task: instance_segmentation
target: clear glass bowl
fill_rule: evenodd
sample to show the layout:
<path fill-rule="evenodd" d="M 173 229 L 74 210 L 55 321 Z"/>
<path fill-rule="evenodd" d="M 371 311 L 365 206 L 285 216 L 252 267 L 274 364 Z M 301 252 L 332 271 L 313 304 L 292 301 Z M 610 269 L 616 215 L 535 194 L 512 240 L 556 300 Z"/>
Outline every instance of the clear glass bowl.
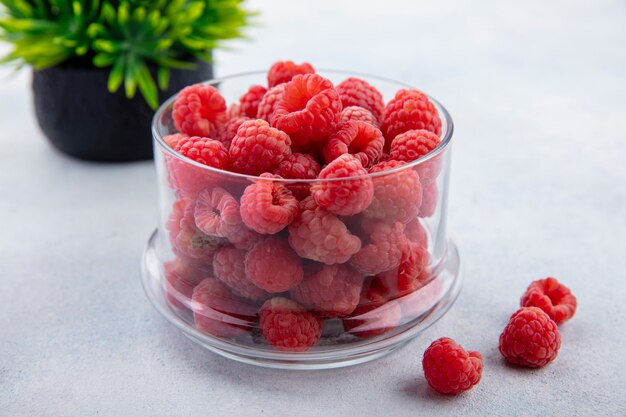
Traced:
<path fill-rule="evenodd" d="M 159 193 L 159 225 L 147 244 L 143 259 L 143 285 L 148 298 L 160 313 L 192 340 L 212 351 L 239 361 L 278 368 L 315 369 L 345 366 L 372 360 L 394 350 L 418 335 L 444 315 L 458 296 L 461 285 L 460 259 L 456 247 L 446 236 L 446 216 L 453 122 L 446 110 L 432 98 L 442 121 L 441 143 L 434 151 L 419 160 L 388 170 L 359 177 L 321 180 L 292 180 L 254 177 L 220 170 L 197 163 L 173 151 L 164 140 L 167 135 L 175 133 L 171 113 L 175 96 L 165 102 L 156 113 L 152 127 Z M 238 206 L 246 189 L 259 185 L 288 190 L 300 200 L 317 192 L 353 190 L 343 194 L 345 199 L 363 199 L 368 189 L 372 197 L 366 209 L 360 214 L 343 216 L 326 213 L 324 222 L 310 222 L 307 228 L 298 227 L 298 221 L 273 234 L 261 234 L 248 229 L 243 222 L 228 223 L 224 215 L 224 228 L 210 234 L 198 228 L 198 213 L 220 216 L 233 208 L 237 219 Z M 264 84 L 266 72 L 254 72 L 213 80 L 206 83 L 217 87 L 228 103 L 235 102 L 253 84 Z M 258 312 L 263 303 L 276 297 L 307 323 L 306 331 L 301 329 L 302 322 L 289 317 L 274 321 L 282 338 L 262 331 Z M 401 83 L 373 76 L 336 71 L 319 71 L 336 84 L 349 76 L 358 76 L 378 88 L 387 103 L 400 88 L 413 88 Z M 327 230 L 337 230 L 345 237 L 336 249 L 327 239 Z M 231 206 L 216 207 L 216 202 L 224 195 Z"/>

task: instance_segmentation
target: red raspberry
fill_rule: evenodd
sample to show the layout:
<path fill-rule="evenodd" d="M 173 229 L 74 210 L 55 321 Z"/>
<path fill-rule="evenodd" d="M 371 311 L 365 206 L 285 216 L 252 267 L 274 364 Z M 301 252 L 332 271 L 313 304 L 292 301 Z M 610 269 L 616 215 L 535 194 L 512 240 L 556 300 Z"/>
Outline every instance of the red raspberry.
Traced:
<path fill-rule="evenodd" d="M 311 64 L 305 62 L 299 65 L 296 64 L 292 61 L 278 61 L 272 65 L 267 75 L 268 85 L 271 88 L 280 84 L 288 82 L 296 75 L 301 74 L 315 73 L 315 71 Z"/>
<path fill-rule="evenodd" d="M 223 237 L 227 237 L 237 231 L 242 227 L 242 221 L 239 212 L 239 205 L 236 199 L 230 194 L 222 188 L 217 187 L 212 190 L 207 189 L 200 193 L 196 202 L 194 216 L 196 226 L 203 232 L 208 235 Z"/>
<path fill-rule="evenodd" d="M 480 382 L 483 366 L 483 362 L 481 354 L 476 351 L 466 351 L 452 339 L 444 337 L 433 342 L 426 350 L 424 354 L 422 363 L 426 380 L 432 389 L 442 394 L 458 394 L 468 390 Z"/>
<path fill-rule="evenodd" d="M 345 316 L 353 312 L 359 302 L 363 281 L 363 276 L 351 267 L 344 265 L 325 265 L 315 264 L 308 268 L 307 274 L 299 285 L 291 289 L 292 298 L 301 304 L 306 308 L 327 317 Z"/>
<path fill-rule="evenodd" d="M 364 241 L 361 250 L 354 255 L 350 260 L 351 265 L 364 274 L 374 275 L 384 271 L 390 270 L 399 266 L 401 261 L 403 252 L 407 244 L 407 240 L 404 234 L 404 225 L 399 222 L 389 224 L 382 222 L 373 222 L 369 225 L 366 221 L 362 229 L 368 234 L 369 242 Z"/>
<path fill-rule="evenodd" d="M 318 178 L 321 180 L 328 180 L 342 178 L 344 180 L 322 181 L 315 183 L 311 186 L 311 193 L 317 204 L 336 214 L 343 215 L 351 215 L 359 213 L 366 209 L 372 201 L 373 195 L 373 184 L 370 178 L 366 177 L 367 172 L 363 167 L 360 161 L 351 154 L 343 154 L 323 168 L 320 173 Z M 351 177 L 361 177 L 359 178 L 349 178 Z"/>
<path fill-rule="evenodd" d="M 195 84 L 185 88 L 180 92 L 173 105 L 172 116 L 176 128 L 182 133 L 192 136 L 196 136 L 213 137 L 217 131 L 218 126 L 226 120 L 226 104 L 224 99 L 221 95 L 214 87 L 203 84 Z"/>
<path fill-rule="evenodd" d="M 177 200 L 173 205 L 171 214 L 167 223 L 167 227 L 173 252 L 177 255 L 183 258 L 203 259 L 205 260 L 210 259 L 220 243 L 220 238 L 207 235 L 197 228 L 194 219 L 194 214 L 195 206 L 192 201 L 186 200 Z"/>
<path fill-rule="evenodd" d="M 395 298 L 401 297 L 418 290 L 427 284 L 430 279 L 430 275 L 427 270 L 428 265 L 430 260 L 430 256 L 427 250 L 416 243 L 411 242 L 406 245 L 402 252 L 400 263 L 396 268 L 384 272 L 377 276 L 381 286 L 385 288 L 390 297 Z"/>
<path fill-rule="evenodd" d="M 373 177 L 372 180 L 374 187 L 374 196 L 370 205 L 364 213 L 366 217 L 388 222 L 392 222 L 399 221 L 403 223 L 407 223 L 416 218 L 422 203 L 422 189 L 418 174 L 413 170 L 409 168 L 398 170 L 389 174 Z M 367 171 L 372 174 L 402 166 L 405 162 L 390 160 L 391 161 L 379 162 Z"/>
<path fill-rule="evenodd" d="M 175 149 L 179 153 L 199 163 L 221 169 L 228 169 L 230 166 L 230 160 L 228 151 L 220 141 L 204 137 L 193 136 L 180 139 Z"/>
<path fill-rule="evenodd" d="M 245 260 L 245 266 L 246 274 L 255 285 L 269 292 L 273 293 L 286 291 L 290 289 L 301 282 L 303 277 L 303 269 L 298 257 L 289 246 L 285 240 L 271 237 L 259 242 L 247 253 Z"/>
<path fill-rule="evenodd" d="M 278 182 L 271 180 L 272 174 L 264 173 L 261 178 L 271 178 L 267 180 L 258 180 L 246 188 L 241 199 L 240 215 L 243 221 L 248 227 L 257 232 L 263 234 L 275 234 L 282 230 L 294 220 L 298 213 L 298 201 L 284 185 Z"/>
<path fill-rule="evenodd" d="M 365 81 L 351 76 L 336 86 L 337 91 L 339 94 L 343 107 L 358 106 L 369 110 L 375 117 L 377 121 L 381 121 L 385 105 L 382 95 L 377 89 Z"/>
<path fill-rule="evenodd" d="M 415 90 L 407 90 L 403 89 L 398 91 L 395 96 L 387 105 L 385 109 L 381 127 L 386 139 L 385 150 L 388 150 L 392 141 L 397 135 L 413 129 L 425 129 L 437 135 L 441 135 L 441 122 L 436 108 L 426 95 L 419 91 Z"/>
<path fill-rule="evenodd" d="M 571 292 L 569 288 L 558 282 L 556 278 L 549 277 L 544 279 L 533 281 L 526 291 L 521 300 L 521 307 L 537 307 L 544 311 L 558 326 L 574 316 L 577 306 L 577 299 Z"/>
<path fill-rule="evenodd" d="M 402 323 L 407 323 L 421 316 L 430 310 L 441 300 L 444 288 L 443 280 L 433 276 L 427 269 L 420 274 L 419 281 L 426 284 L 424 286 L 415 291 L 397 299 L 400 304 L 402 312 Z"/>
<path fill-rule="evenodd" d="M 276 86 L 269 89 L 263 97 L 258 107 L 258 112 L 256 116 L 258 119 L 262 119 L 270 122 L 273 114 L 278 103 L 281 99 L 286 86 L 286 84 L 280 84 Z"/>
<path fill-rule="evenodd" d="M 229 151 L 232 162 L 232 166 L 234 170 L 240 173 L 252 175 L 259 175 L 265 172 L 270 172 L 275 169 L 285 156 L 291 154 L 291 141 L 288 135 L 277 129 L 270 127 L 266 121 L 259 119 L 243 122 L 240 126 L 235 137 L 233 139 Z"/>
<path fill-rule="evenodd" d="M 163 136 L 163 140 L 170 148 L 175 149 L 180 141 L 182 139 L 188 136 L 185 135 L 180 133 L 175 134 L 168 135 L 164 137 Z"/>
<path fill-rule="evenodd" d="M 316 345 L 319 340 L 321 333 L 321 320 L 309 312 L 294 301 L 281 297 L 274 297 L 264 303 L 259 312 L 259 324 L 263 335 L 267 342 L 277 350 L 281 351 L 302 352 L 306 351 L 311 347 Z"/>
<path fill-rule="evenodd" d="M 246 251 L 237 249 L 234 247 L 226 246 L 220 248 L 215 254 L 213 261 L 213 267 L 215 271 L 216 277 L 226 284 L 234 293 L 245 298 L 256 300 L 262 300 L 268 297 L 267 293 L 252 283 L 245 273 L 245 261 Z"/>
<path fill-rule="evenodd" d="M 405 229 L 405 235 L 410 242 L 416 243 L 420 246 L 424 248 L 428 248 L 428 235 L 426 230 L 419 220 L 420 219 L 415 219 L 406 224 Z"/>
<path fill-rule="evenodd" d="M 544 366 L 556 358 L 561 344 L 561 338 L 556 323 L 542 310 L 536 307 L 523 307 L 512 315 L 509 322 L 500 336 L 499 350 L 503 356 L 509 363 L 529 367 L 540 367 Z"/>
<path fill-rule="evenodd" d="M 213 271 L 211 265 L 178 258 L 164 263 L 165 283 L 167 298 L 168 302 L 173 306 L 177 308 L 190 309 L 190 302 L 193 290 L 196 285 L 205 278 L 212 275 Z"/>
<path fill-rule="evenodd" d="M 331 81 L 316 74 L 307 74 L 303 75 L 297 75 L 287 84 L 271 118 L 272 126 L 285 132 L 291 137 L 295 149 L 309 149 L 317 143 L 323 143 L 330 134 L 334 132 L 338 124 L 340 113 L 342 109 L 340 99 Z"/>
<path fill-rule="evenodd" d="M 340 114 L 340 118 L 339 123 L 340 125 L 352 120 L 361 121 L 368 123 L 377 128 L 380 128 L 379 123 L 375 116 L 368 110 L 364 108 L 356 106 L 351 106 L 347 107 L 344 107 Z"/>
<path fill-rule="evenodd" d="M 419 217 L 425 218 L 430 217 L 434 215 L 438 202 L 439 195 L 438 191 L 438 187 L 436 181 L 431 183 L 422 183 L 422 203 L 419 212 Z"/>
<path fill-rule="evenodd" d="M 289 226 L 289 242 L 292 248 L 302 257 L 328 264 L 345 263 L 361 248 L 361 242 L 359 238 L 351 234 L 344 223 L 333 214 L 319 207 L 311 196 L 300 202 L 300 212 L 296 218 Z"/>
<path fill-rule="evenodd" d="M 232 103 L 228 108 L 225 115 L 225 119 L 228 120 L 239 117 L 242 117 L 241 107 L 239 103 Z"/>
<path fill-rule="evenodd" d="M 234 245 L 238 249 L 247 250 L 252 248 L 256 243 L 264 239 L 265 236 L 254 231 L 250 229 L 244 225 L 240 229 L 233 233 L 228 237 L 229 242 Z"/>
<path fill-rule="evenodd" d="M 382 154 L 382 150 L 384 143 L 384 139 L 380 130 L 368 123 L 361 121 L 350 121 L 341 125 L 337 131 L 329 137 L 328 141 L 323 149 L 323 153 L 325 160 L 329 163 L 341 155 L 349 153 L 355 156 L 365 168 L 374 164 Z"/>
<path fill-rule="evenodd" d="M 344 328 L 351 333 L 362 338 L 379 336 L 391 330 L 399 325 L 402 316 L 400 305 L 397 301 L 387 301 L 386 295 L 383 289 L 372 282 L 367 289 L 362 292 L 359 303 L 355 310 L 351 313 L 349 317 L 343 319 Z"/>
<path fill-rule="evenodd" d="M 220 127 L 217 138 L 224 146 L 228 150 L 233 139 L 236 135 L 239 128 L 244 122 L 251 120 L 250 118 L 243 116 L 236 116 L 238 117 L 232 118 Z"/>
<path fill-rule="evenodd" d="M 240 97 L 240 114 L 247 117 L 252 118 L 256 118 L 257 116 L 259 105 L 263 97 L 267 91 L 265 87 L 258 85 L 252 85 L 249 89 L 244 95 Z"/>
<path fill-rule="evenodd" d="M 440 141 L 439 136 L 426 130 L 410 130 L 406 132 L 398 135 L 391 141 L 390 154 L 390 159 L 395 160 L 409 162 L 416 160 L 429 153 L 439 145 Z"/>
<path fill-rule="evenodd" d="M 321 169 L 318 163 L 313 156 L 306 154 L 294 153 L 285 157 L 274 171 L 274 174 L 286 179 L 316 179 Z M 296 183 L 287 185 L 287 187 L 299 201 L 310 195 L 310 185 L 306 183 Z"/>

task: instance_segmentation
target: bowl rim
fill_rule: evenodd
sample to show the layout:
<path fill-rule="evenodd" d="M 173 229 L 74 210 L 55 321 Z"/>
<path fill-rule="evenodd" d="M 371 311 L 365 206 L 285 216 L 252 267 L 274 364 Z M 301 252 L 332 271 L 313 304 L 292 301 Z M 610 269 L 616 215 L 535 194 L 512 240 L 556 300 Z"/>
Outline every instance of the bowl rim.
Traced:
<path fill-rule="evenodd" d="M 159 121 L 178 96 L 179 91 L 163 102 L 156 111 L 151 121 L 151 131 L 154 140 L 163 151 L 182 162 L 213 173 L 249 181 L 262 180 L 292 184 L 297 183 L 314 183 L 365 179 L 388 175 L 424 164 L 428 161 L 435 158 L 449 146 L 452 140 L 454 126 L 451 116 L 445 107 L 438 101 L 428 94 L 424 93 L 435 106 L 442 120 L 442 132 L 440 136 L 442 140 L 434 150 L 418 159 L 389 169 L 357 176 L 330 178 L 301 179 L 271 178 L 232 172 L 202 164 L 182 155 L 175 151 L 164 141 L 164 137 L 159 130 Z M 355 71 L 330 69 L 319 69 L 315 72 L 322 76 L 326 73 L 350 76 L 360 76 L 395 84 L 403 88 L 419 90 L 409 84 L 384 77 Z M 249 76 L 266 74 L 267 70 L 254 70 L 215 78 L 199 83 L 214 86 L 222 82 Z"/>

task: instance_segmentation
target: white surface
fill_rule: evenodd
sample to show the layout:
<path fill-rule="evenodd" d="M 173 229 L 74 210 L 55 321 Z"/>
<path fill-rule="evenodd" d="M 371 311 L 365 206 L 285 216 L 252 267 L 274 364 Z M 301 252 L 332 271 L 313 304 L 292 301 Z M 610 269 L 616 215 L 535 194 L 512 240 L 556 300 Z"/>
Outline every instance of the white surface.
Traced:
<path fill-rule="evenodd" d="M 422 2 L 389 0 L 376 3 L 385 10 L 366 9 L 363 1 L 292 2 L 271 0 L 254 4 L 263 12 L 264 25 L 252 31 L 253 43 L 238 43 L 238 51 L 218 54 L 218 75 L 263 68 L 278 58 L 309 60 L 318 66 L 360 70 L 410 82 L 439 98 L 449 109 L 456 123 L 449 228 L 459 244 L 466 268 L 466 285 L 457 303 L 445 318 L 404 349 L 377 362 L 342 370 L 304 373 L 268 370 L 230 362 L 194 345 L 158 316 L 143 296 L 139 281 L 139 259 L 144 244 L 156 222 L 156 190 L 152 164 L 105 165 L 84 163 L 59 155 L 46 143 L 33 118 L 27 72 L 0 86 L 0 416 L 219 416 L 508 415 L 626 415 L 625 337 L 626 203 L 626 5 L 623 1 L 477 2 L 467 0 Z M 497 350 L 498 337 L 529 281 L 552 274 L 568 284 L 580 299 L 577 317 L 562 327 L 563 347 L 556 361 L 541 371 L 507 368 Z M 428 343 L 441 336 L 451 336 L 467 348 L 481 350 L 486 361 L 482 382 L 472 392 L 453 398 L 437 396 L 426 387 L 419 360 Z"/>

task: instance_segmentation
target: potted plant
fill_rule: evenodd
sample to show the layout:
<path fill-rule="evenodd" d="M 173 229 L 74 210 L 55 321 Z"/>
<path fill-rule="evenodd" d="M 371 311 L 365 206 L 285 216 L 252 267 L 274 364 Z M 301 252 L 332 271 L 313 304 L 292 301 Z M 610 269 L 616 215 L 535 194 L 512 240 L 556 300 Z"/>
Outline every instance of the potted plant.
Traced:
<path fill-rule="evenodd" d="M 151 118 L 160 101 L 186 86 L 212 77 L 212 50 L 223 40 L 241 37 L 241 32 L 252 14 L 242 7 L 241 0 L 0 0 L 0 39 L 12 44 L 13 48 L 0 62 L 13 62 L 19 67 L 29 63 L 33 68 L 33 87 L 35 110 L 40 126 L 53 145 L 64 153 L 83 159 L 105 161 L 126 161 L 152 158 L 150 128 Z"/>

